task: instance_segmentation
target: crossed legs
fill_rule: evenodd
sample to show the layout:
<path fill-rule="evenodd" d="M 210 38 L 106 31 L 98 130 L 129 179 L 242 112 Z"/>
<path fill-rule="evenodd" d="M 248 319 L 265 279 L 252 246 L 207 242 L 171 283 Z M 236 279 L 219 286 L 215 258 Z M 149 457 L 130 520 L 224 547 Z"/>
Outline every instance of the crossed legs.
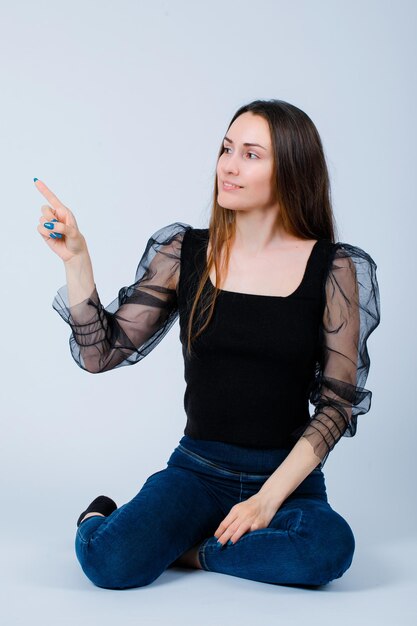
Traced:
<path fill-rule="evenodd" d="M 308 498 L 286 499 L 267 528 L 245 533 L 236 544 L 219 549 L 213 533 L 227 513 L 217 495 L 193 473 L 178 467 L 169 467 L 150 476 L 136 496 L 107 517 L 97 514 L 89 513 L 78 528 L 75 543 L 77 557 L 86 576 L 97 586 L 114 589 L 121 589 L 148 585 L 170 566 L 184 565 L 258 581 L 282 584 L 321 585 L 342 575 L 350 565 L 354 550 L 354 536 L 347 522 L 323 500 Z"/>

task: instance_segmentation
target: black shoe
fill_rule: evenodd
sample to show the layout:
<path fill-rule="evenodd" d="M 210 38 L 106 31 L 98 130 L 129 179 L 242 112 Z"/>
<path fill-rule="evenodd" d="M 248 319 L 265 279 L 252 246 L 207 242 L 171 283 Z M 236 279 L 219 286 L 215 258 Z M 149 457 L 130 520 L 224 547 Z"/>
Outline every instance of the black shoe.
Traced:
<path fill-rule="evenodd" d="M 110 498 L 106 496 L 102 495 L 94 499 L 87 508 L 86 510 L 81 513 L 77 521 L 77 526 L 79 526 L 83 517 L 90 512 L 96 512 L 101 513 L 106 516 L 110 515 L 112 512 L 118 508 L 115 502 Z"/>

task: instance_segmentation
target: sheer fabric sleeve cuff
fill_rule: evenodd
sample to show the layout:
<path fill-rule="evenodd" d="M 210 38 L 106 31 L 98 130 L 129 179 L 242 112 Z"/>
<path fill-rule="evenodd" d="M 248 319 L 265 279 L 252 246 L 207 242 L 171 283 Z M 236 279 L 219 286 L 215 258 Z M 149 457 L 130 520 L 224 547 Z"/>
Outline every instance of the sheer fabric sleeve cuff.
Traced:
<path fill-rule="evenodd" d="M 315 377 L 310 388 L 310 402 L 316 407 L 308 423 L 292 433 L 293 437 L 300 436 L 308 440 L 323 467 L 331 451 L 342 436 L 353 437 L 357 431 L 357 417 L 370 411 L 372 394 L 365 386 L 370 367 L 370 359 L 367 346 L 367 341 L 370 335 L 380 323 L 380 295 L 376 273 L 377 265 L 370 255 L 360 248 L 347 243 L 334 243 L 324 284 L 325 301 L 324 312 L 319 331 L 319 353 Z"/>

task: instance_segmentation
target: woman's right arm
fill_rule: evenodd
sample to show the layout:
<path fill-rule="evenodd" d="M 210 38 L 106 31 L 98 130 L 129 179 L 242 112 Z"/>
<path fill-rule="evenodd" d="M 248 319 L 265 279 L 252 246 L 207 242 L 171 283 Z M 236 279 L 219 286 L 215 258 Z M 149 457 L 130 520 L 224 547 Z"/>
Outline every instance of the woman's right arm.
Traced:
<path fill-rule="evenodd" d="M 119 290 L 117 297 L 105 307 L 101 303 L 92 275 L 91 265 L 87 257 L 80 258 L 78 263 L 66 264 L 67 283 L 59 289 L 52 303 L 53 307 L 71 327 L 70 348 L 73 357 L 80 367 L 92 373 L 99 373 L 123 366 L 135 364 L 152 351 L 167 333 L 178 317 L 177 289 L 179 278 L 182 243 L 184 233 L 192 226 L 176 221 L 156 231 L 149 239 L 138 265 L 134 283 Z"/>
<path fill-rule="evenodd" d="M 50 232 L 42 224 L 38 228 L 45 241 L 64 261 L 67 283 L 59 289 L 51 305 L 69 325 L 72 330 L 69 343 L 73 358 L 81 368 L 92 373 L 99 373 L 122 366 L 135 364 L 150 352 L 166 334 L 178 317 L 177 293 L 183 235 L 191 226 L 178 221 L 159 229 L 149 239 L 138 265 L 134 283 L 120 289 L 117 297 L 105 308 L 101 303 L 94 280 L 91 261 L 85 241 L 78 229 L 74 215 L 38 180 L 38 189 L 51 201 L 52 207 L 41 207 L 44 214 L 40 221 L 56 216 L 54 233 L 62 233 L 62 238 L 50 240 L 46 234 Z"/>

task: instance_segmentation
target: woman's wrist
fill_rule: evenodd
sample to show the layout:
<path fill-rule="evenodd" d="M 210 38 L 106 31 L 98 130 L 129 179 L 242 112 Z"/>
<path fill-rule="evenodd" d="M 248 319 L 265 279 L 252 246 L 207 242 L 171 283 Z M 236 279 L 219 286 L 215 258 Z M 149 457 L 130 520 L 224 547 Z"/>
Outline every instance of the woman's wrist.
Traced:
<path fill-rule="evenodd" d="M 91 296 L 95 288 L 95 284 L 92 265 L 88 251 L 75 256 L 70 260 L 64 263 L 66 275 L 67 288 L 70 308 L 82 302 Z"/>

